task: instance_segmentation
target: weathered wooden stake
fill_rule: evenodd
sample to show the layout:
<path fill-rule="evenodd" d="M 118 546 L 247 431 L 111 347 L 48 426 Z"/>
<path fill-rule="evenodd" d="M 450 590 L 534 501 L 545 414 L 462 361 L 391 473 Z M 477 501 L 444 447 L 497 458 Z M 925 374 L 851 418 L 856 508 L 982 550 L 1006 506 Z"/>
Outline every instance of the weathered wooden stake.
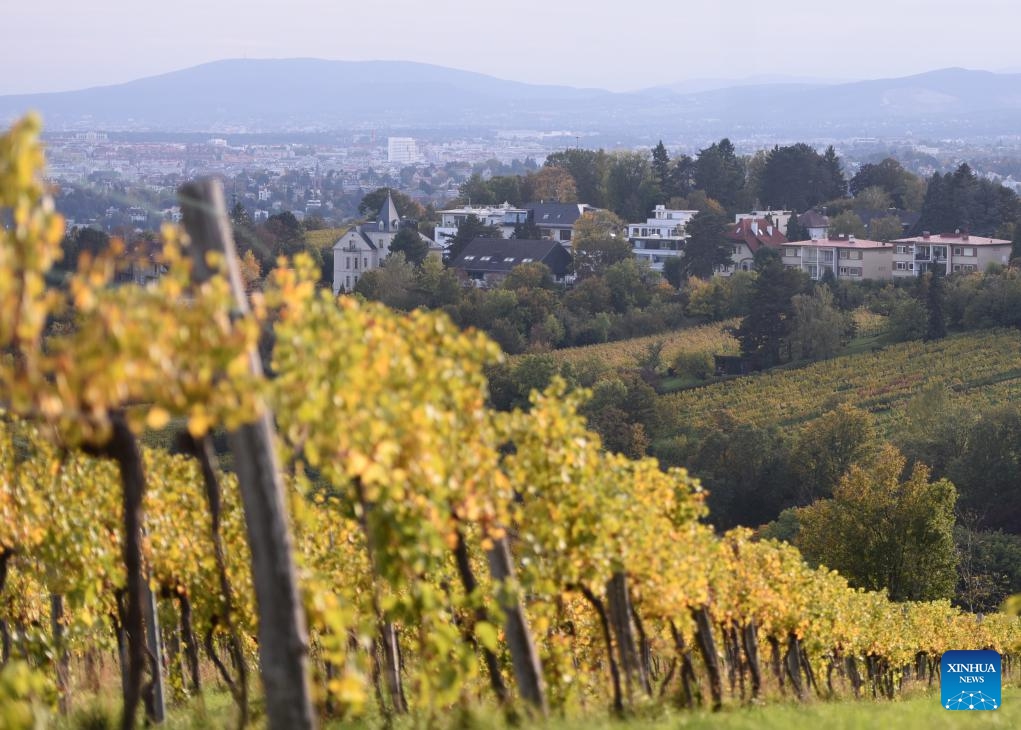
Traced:
<path fill-rule="evenodd" d="M 304 730 L 315 726 L 310 690 L 308 637 L 298 586 L 280 467 L 275 447 L 273 420 L 267 407 L 255 421 L 230 433 L 229 438 L 243 503 L 252 561 L 252 572 L 259 617 L 258 634 L 260 668 L 265 694 L 269 726 L 275 730 Z M 205 255 L 214 252 L 224 255 L 237 312 L 247 313 L 249 309 L 243 286 L 221 183 L 217 180 L 205 179 L 183 185 L 179 192 L 184 225 L 191 240 L 194 281 L 201 282 L 212 276 Z M 250 362 L 251 373 L 261 376 L 262 366 L 257 354 L 253 351 Z"/>

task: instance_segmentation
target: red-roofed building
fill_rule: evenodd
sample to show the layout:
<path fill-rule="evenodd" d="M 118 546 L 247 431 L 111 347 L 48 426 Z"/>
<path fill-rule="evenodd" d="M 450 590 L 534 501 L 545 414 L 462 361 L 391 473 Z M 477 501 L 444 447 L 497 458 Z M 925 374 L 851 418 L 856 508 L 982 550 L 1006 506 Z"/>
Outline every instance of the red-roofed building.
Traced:
<path fill-rule="evenodd" d="M 732 264 L 717 272 L 721 276 L 729 276 L 736 271 L 742 270 L 747 271 L 752 270 L 754 255 L 756 251 L 765 246 L 777 248 L 786 244 L 788 240 L 779 229 L 770 221 L 764 218 L 757 219 L 743 219 L 727 225 L 726 240 L 732 245 Z"/>
<path fill-rule="evenodd" d="M 895 247 L 893 265 L 895 277 L 916 277 L 925 272 L 939 269 L 944 274 L 983 271 L 991 264 L 1007 264 L 1010 259 L 1012 244 L 1009 240 L 975 236 L 962 232 L 950 234 L 931 235 L 927 231 L 919 236 L 897 239 L 893 243 Z"/>
<path fill-rule="evenodd" d="M 804 271 L 814 280 L 821 280 L 829 270 L 836 278 L 854 281 L 869 280 L 890 280 L 893 275 L 893 244 L 851 237 L 841 237 L 837 238 L 808 240 L 787 243 L 781 247 L 782 261 L 787 268 L 795 268 Z"/>

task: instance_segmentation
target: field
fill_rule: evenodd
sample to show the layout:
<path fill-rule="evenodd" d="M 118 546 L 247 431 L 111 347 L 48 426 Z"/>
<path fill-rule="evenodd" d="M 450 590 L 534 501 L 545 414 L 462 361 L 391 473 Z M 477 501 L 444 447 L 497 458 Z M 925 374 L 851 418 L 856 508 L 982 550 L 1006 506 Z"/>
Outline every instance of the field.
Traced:
<path fill-rule="evenodd" d="M 339 228 L 328 228 L 306 232 L 305 239 L 310 246 L 321 250 L 331 248 L 338 238 L 348 231 L 348 227 L 341 227 Z"/>
<path fill-rule="evenodd" d="M 849 403 L 876 414 L 881 426 L 886 429 L 894 428 L 907 403 L 927 385 L 941 384 L 949 388 L 954 397 L 984 406 L 1007 401 L 1021 396 L 1021 337 L 1013 330 L 992 330 L 953 336 L 933 343 L 913 342 L 894 345 L 872 352 L 838 357 L 797 369 L 775 370 L 664 396 L 661 401 L 665 427 L 702 429 L 710 424 L 715 414 L 724 408 L 740 414 L 743 419 L 757 425 L 773 423 L 783 426 L 796 425 L 812 420 L 842 403 Z"/>
<path fill-rule="evenodd" d="M 895 728 L 899 730 L 957 730 L 961 728 L 1021 728 L 1021 689 L 1006 686 L 1003 691 L 1004 705 L 999 711 L 968 714 L 940 709 L 936 692 L 917 693 L 897 701 L 861 702 L 815 702 L 808 704 L 773 704 L 768 706 L 729 708 L 719 713 L 658 710 L 648 717 L 639 714 L 626 720 L 588 719 L 583 722 L 555 719 L 541 725 L 526 723 L 517 727 L 542 727 L 548 730 L 674 730 L 681 727 L 696 730 L 793 730 L 824 727 L 828 730 L 864 730 L 868 728 Z M 192 728 L 217 728 L 231 726 L 233 711 L 228 694 L 221 692 L 208 695 L 201 707 L 198 701 L 172 711 L 165 726 L 169 730 Z M 508 726 L 498 715 L 477 710 L 466 715 L 455 714 L 445 722 L 438 723 L 435 727 L 486 728 L 503 728 Z M 67 720 L 58 721 L 56 728 L 69 730 L 85 726 L 85 717 L 112 717 L 112 705 L 104 703 L 81 711 Z M 347 727 L 369 728 L 381 727 L 383 723 L 368 720 Z M 411 724 L 396 722 L 393 727 L 399 730 Z M 338 723 L 326 723 L 325 728 L 340 727 Z"/>
<path fill-rule="evenodd" d="M 649 346 L 659 342 L 663 342 L 662 361 L 668 365 L 681 353 L 704 352 L 710 354 L 737 354 L 739 350 L 738 342 L 728 330 L 739 325 L 739 320 L 733 319 L 702 326 L 614 342 L 561 349 L 551 353 L 559 363 L 576 363 L 591 359 L 613 368 L 635 367 L 648 350 Z"/>

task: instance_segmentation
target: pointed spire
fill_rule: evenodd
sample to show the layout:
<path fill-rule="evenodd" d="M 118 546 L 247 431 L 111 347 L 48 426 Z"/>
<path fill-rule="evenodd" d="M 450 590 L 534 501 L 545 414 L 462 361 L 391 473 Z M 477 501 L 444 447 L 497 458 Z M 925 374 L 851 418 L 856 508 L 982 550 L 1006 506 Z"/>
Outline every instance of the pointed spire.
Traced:
<path fill-rule="evenodd" d="M 387 189 L 387 198 L 380 210 L 378 218 L 380 226 L 380 230 L 384 232 L 394 232 L 398 229 L 399 219 L 395 205 L 393 201 L 390 189 Z"/>

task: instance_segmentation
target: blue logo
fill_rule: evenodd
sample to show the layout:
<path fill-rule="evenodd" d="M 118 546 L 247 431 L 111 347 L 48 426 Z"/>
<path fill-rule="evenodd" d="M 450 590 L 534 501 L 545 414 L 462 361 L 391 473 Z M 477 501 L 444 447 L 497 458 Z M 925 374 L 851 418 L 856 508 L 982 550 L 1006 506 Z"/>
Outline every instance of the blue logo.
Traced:
<path fill-rule="evenodd" d="M 1001 704 L 1001 657 L 997 652 L 989 650 L 971 651 L 956 650 L 943 653 L 941 660 L 941 703 L 946 710 L 997 710 Z"/>

